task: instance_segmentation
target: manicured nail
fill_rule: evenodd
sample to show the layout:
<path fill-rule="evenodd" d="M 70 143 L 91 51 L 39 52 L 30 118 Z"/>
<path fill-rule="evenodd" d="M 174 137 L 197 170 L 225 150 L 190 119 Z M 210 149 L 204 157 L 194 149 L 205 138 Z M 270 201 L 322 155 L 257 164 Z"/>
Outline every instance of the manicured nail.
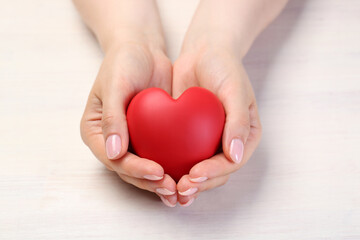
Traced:
<path fill-rule="evenodd" d="M 120 136 L 114 134 L 109 136 L 106 141 L 106 150 L 107 156 L 109 159 L 113 159 L 117 157 L 120 154 L 121 150 L 121 140 Z"/>
<path fill-rule="evenodd" d="M 201 183 L 207 180 L 209 178 L 205 177 L 200 177 L 196 178 L 190 178 L 190 181 L 196 183 Z"/>
<path fill-rule="evenodd" d="M 232 140 L 230 147 L 230 156 L 233 161 L 238 164 L 240 163 L 243 157 L 244 150 L 244 146 L 243 142 L 239 139 L 236 139 L 236 138 Z"/>
<path fill-rule="evenodd" d="M 163 176 L 149 175 L 145 175 L 142 177 L 148 180 L 157 181 L 163 179 Z"/>
<path fill-rule="evenodd" d="M 166 195 L 172 195 L 176 193 L 165 188 L 157 188 L 156 190 L 159 194 Z"/>
<path fill-rule="evenodd" d="M 184 196 L 188 196 L 193 194 L 197 192 L 198 190 L 198 188 L 189 188 L 189 189 L 183 192 L 179 192 L 180 195 Z"/>
<path fill-rule="evenodd" d="M 177 204 L 172 204 L 164 197 L 160 195 L 160 198 L 165 205 L 169 207 L 175 207 L 176 205 Z"/>
<path fill-rule="evenodd" d="M 183 207 L 187 207 L 191 205 L 194 201 L 194 198 L 191 198 L 187 203 L 183 204 L 180 203 L 181 206 Z"/>

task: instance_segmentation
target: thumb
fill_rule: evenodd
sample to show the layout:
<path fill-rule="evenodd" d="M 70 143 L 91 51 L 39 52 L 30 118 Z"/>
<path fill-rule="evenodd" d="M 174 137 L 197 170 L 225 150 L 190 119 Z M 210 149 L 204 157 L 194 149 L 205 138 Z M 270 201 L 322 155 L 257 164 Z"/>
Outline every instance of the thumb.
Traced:
<path fill-rule="evenodd" d="M 124 96 L 124 88 L 121 87 L 119 92 L 115 90 L 120 88 L 114 89 L 110 89 L 103 95 L 102 100 L 102 114 L 101 125 L 103 134 L 105 141 L 106 153 L 108 158 L 112 160 L 118 159 L 122 156 L 127 152 L 129 140 L 126 117 L 126 108 L 127 100 Z"/>
<path fill-rule="evenodd" d="M 240 81 L 236 81 L 236 86 L 232 85 L 230 89 L 226 93 L 222 100 L 226 114 L 226 120 L 224 128 L 222 143 L 223 145 L 223 151 L 226 157 L 239 165 L 242 162 L 244 154 L 245 147 L 243 146 L 246 144 L 248 137 L 250 133 L 250 128 L 249 99 L 247 96 L 247 91 L 241 87 Z"/>

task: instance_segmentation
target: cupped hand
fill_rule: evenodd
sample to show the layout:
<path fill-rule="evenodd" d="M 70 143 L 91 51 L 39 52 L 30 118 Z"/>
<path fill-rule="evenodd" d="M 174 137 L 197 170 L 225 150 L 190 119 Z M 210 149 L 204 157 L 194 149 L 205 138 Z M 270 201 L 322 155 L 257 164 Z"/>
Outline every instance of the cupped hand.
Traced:
<path fill-rule="evenodd" d="M 161 49 L 156 49 L 152 48 L 146 44 L 130 41 L 128 42 L 119 43 L 116 47 L 112 47 L 107 50 L 102 64 L 89 96 L 81 122 L 81 135 L 84 142 L 91 150 L 98 159 L 109 169 L 116 172 L 123 180 L 142 189 L 157 193 L 167 206 L 173 206 L 177 203 L 176 187 L 176 183 L 169 175 L 165 174 L 163 168 L 155 162 L 147 159 L 141 158 L 134 154 L 128 151 L 129 141 L 129 137 L 126 119 L 126 107 L 133 96 L 141 90 L 151 87 L 160 87 L 171 94 L 171 80 L 172 64 Z"/>
<path fill-rule="evenodd" d="M 226 117 L 222 140 L 222 152 L 195 165 L 190 171 L 188 175 L 184 175 L 177 184 L 178 196 L 179 203 L 186 206 L 190 205 L 200 192 L 220 186 L 226 183 L 229 178 L 230 174 L 238 170 L 247 162 L 257 146 L 260 140 L 261 134 L 261 128 L 255 96 L 252 87 L 240 58 L 229 48 L 214 46 L 206 46 L 196 50 L 184 51 L 174 65 L 173 74 L 173 83 L 172 90 L 174 98 L 179 97 L 188 87 L 199 86 L 205 88 L 213 92 L 221 101 L 225 109 Z"/>

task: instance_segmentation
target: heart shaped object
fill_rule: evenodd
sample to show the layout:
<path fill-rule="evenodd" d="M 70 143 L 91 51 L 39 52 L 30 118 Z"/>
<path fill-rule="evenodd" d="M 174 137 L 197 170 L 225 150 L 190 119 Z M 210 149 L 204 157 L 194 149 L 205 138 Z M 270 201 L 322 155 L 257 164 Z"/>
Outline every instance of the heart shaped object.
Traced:
<path fill-rule="evenodd" d="M 142 91 L 135 96 L 131 101 L 127 110 L 127 121 L 131 144 L 133 149 L 138 156 L 152 160 L 160 164 L 164 169 L 165 173 L 169 174 L 175 181 L 179 181 L 182 176 L 188 174 L 191 168 L 197 163 L 214 155 L 220 145 L 225 119 L 225 113 L 222 104 L 216 96 L 211 92 L 203 88 L 197 87 L 193 87 L 186 90 L 178 99 L 174 99 L 166 92 L 159 88 L 150 88 Z"/>

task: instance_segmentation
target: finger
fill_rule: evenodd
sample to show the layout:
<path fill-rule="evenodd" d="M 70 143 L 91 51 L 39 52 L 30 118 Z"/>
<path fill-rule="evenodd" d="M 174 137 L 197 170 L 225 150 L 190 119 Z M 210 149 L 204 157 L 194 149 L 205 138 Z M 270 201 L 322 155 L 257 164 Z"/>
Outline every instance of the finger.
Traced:
<path fill-rule="evenodd" d="M 237 60 L 233 59 L 229 59 L 230 64 L 224 65 L 223 61 L 204 57 L 203 61 L 201 61 L 197 69 L 197 75 L 203 86 L 214 92 L 223 104 L 226 115 L 225 126 L 224 126 L 222 142 L 223 151 L 228 159 L 238 164 L 240 164 L 243 158 L 245 145 L 250 131 L 250 118 L 249 107 L 255 100 L 251 86 L 249 83 L 248 77 L 242 65 L 237 63 Z"/>
<path fill-rule="evenodd" d="M 261 128 L 256 128 L 252 126 L 245 146 L 243 160 L 238 164 L 232 161 L 230 161 L 225 157 L 224 153 L 220 153 L 206 160 L 202 161 L 191 168 L 189 174 L 191 182 L 202 182 L 208 179 L 216 178 L 222 176 L 228 175 L 236 171 L 242 167 L 248 161 L 258 145 L 261 137 Z"/>
<path fill-rule="evenodd" d="M 109 165 L 109 161 L 106 155 L 105 149 L 105 145 L 101 128 L 101 124 L 102 112 L 101 110 L 102 106 L 101 100 L 95 95 L 93 91 L 91 91 L 89 96 L 87 102 L 80 124 L 80 129 L 81 137 L 84 143 L 89 147 L 92 152 L 109 170 L 114 171 Z"/>
<path fill-rule="evenodd" d="M 126 175 L 120 175 L 122 174 L 118 175 L 126 182 L 135 186 L 141 189 L 156 193 L 159 197 L 160 195 L 163 203 L 170 207 L 174 207 L 176 205 L 177 199 L 176 188 L 176 184 L 174 180 L 168 175 L 166 174 L 162 180 L 156 181 L 152 181 L 141 179 L 130 177 Z"/>
<path fill-rule="evenodd" d="M 119 174 L 120 177 L 125 181 L 141 189 L 146 190 L 151 192 L 155 192 L 164 195 L 172 195 L 176 193 L 176 184 L 175 182 L 169 175 L 165 174 L 163 178 L 164 179 L 162 179 L 158 181 L 153 181 L 145 179 L 141 179 L 133 177 L 131 177 L 127 175 Z"/>
<path fill-rule="evenodd" d="M 195 193 L 195 194 L 188 196 L 182 196 L 178 194 L 178 199 L 179 205 L 183 207 L 187 207 L 191 205 L 198 197 L 200 193 Z"/>
<path fill-rule="evenodd" d="M 179 195 L 182 196 L 190 196 L 196 193 L 202 192 L 222 185 L 226 183 L 229 178 L 230 175 L 221 176 L 216 178 L 210 179 L 206 181 L 200 183 L 191 181 L 189 175 L 184 175 L 179 181 L 177 185 L 177 190 Z"/>
<path fill-rule="evenodd" d="M 236 72 L 230 77 L 235 79 L 230 79 L 226 81 L 218 95 L 223 104 L 226 114 L 226 120 L 224 128 L 222 141 L 223 145 L 223 152 L 227 158 L 238 164 L 242 163 L 245 148 L 244 146 L 247 142 L 250 131 L 250 114 L 249 109 L 251 104 L 253 104 L 254 98 L 252 95 L 252 89 L 246 89 L 248 85 L 243 83 L 248 81 L 245 71 L 240 67 L 237 72 Z"/>
<path fill-rule="evenodd" d="M 125 113 L 127 104 L 130 96 L 134 90 L 122 79 L 115 79 L 117 80 L 108 81 L 105 87 L 101 90 L 99 94 L 102 101 L 102 115 L 101 124 L 103 136 L 105 140 L 105 146 L 107 157 L 112 160 L 118 159 L 127 152 L 128 144 L 129 140 L 126 117 Z"/>
<path fill-rule="evenodd" d="M 169 195 L 163 195 L 156 193 L 160 198 L 161 200 L 166 206 L 171 207 L 175 207 L 177 202 L 177 194 Z"/>
<path fill-rule="evenodd" d="M 244 163 L 245 161 L 239 164 L 237 164 L 234 162 L 230 161 L 225 157 L 224 153 L 220 153 L 208 159 L 204 160 L 192 167 L 189 173 L 189 175 L 190 181 L 199 183 L 206 181 L 206 180 L 216 178 L 222 176 L 227 175 L 234 172 L 240 168 Z"/>
<path fill-rule="evenodd" d="M 102 135 L 97 135 L 89 139 L 88 145 L 96 157 L 106 166 L 119 174 L 126 175 L 130 177 L 141 178 L 156 181 L 162 179 L 164 175 L 164 171 L 162 167 L 157 163 L 153 161 L 143 158 L 141 158 L 134 154 L 128 152 L 121 158 L 117 160 L 109 160 L 106 155 L 104 145 L 105 144 Z"/>
<path fill-rule="evenodd" d="M 117 173 L 141 179 L 142 178 L 149 180 L 155 181 L 163 179 L 164 175 L 164 171 L 162 167 L 157 163 L 149 159 L 141 158 L 134 154 L 127 152 L 123 157 L 118 160 L 114 161 L 109 161 L 109 166 L 117 172 Z"/>
<path fill-rule="evenodd" d="M 123 158 L 115 161 L 108 159 L 105 149 L 105 144 L 101 128 L 101 115 L 95 110 L 101 105 L 100 101 L 93 98 L 89 98 L 88 105 L 92 105 L 92 107 L 87 106 L 84 113 L 83 117 L 81 121 L 81 135 L 84 142 L 91 150 L 96 157 L 109 169 L 113 171 L 116 171 L 120 174 L 125 174 L 129 176 L 140 178 L 145 178 L 151 180 L 158 180 L 162 178 L 164 174 L 163 168 L 157 163 L 153 161 L 144 158 L 140 158 L 132 153 L 126 153 Z"/>
<path fill-rule="evenodd" d="M 228 180 L 230 175 L 227 175 L 211 179 L 208 180 L 200 183 L 191 181 L 189 175 L 184 175 L 180 180 L 177 185 L 178 193 L 178 200 L 181 206 L 182 205 L 189 206 L 194 200 L 198 194 L 204 191 L 208 190 L 224 185 Z"/>

